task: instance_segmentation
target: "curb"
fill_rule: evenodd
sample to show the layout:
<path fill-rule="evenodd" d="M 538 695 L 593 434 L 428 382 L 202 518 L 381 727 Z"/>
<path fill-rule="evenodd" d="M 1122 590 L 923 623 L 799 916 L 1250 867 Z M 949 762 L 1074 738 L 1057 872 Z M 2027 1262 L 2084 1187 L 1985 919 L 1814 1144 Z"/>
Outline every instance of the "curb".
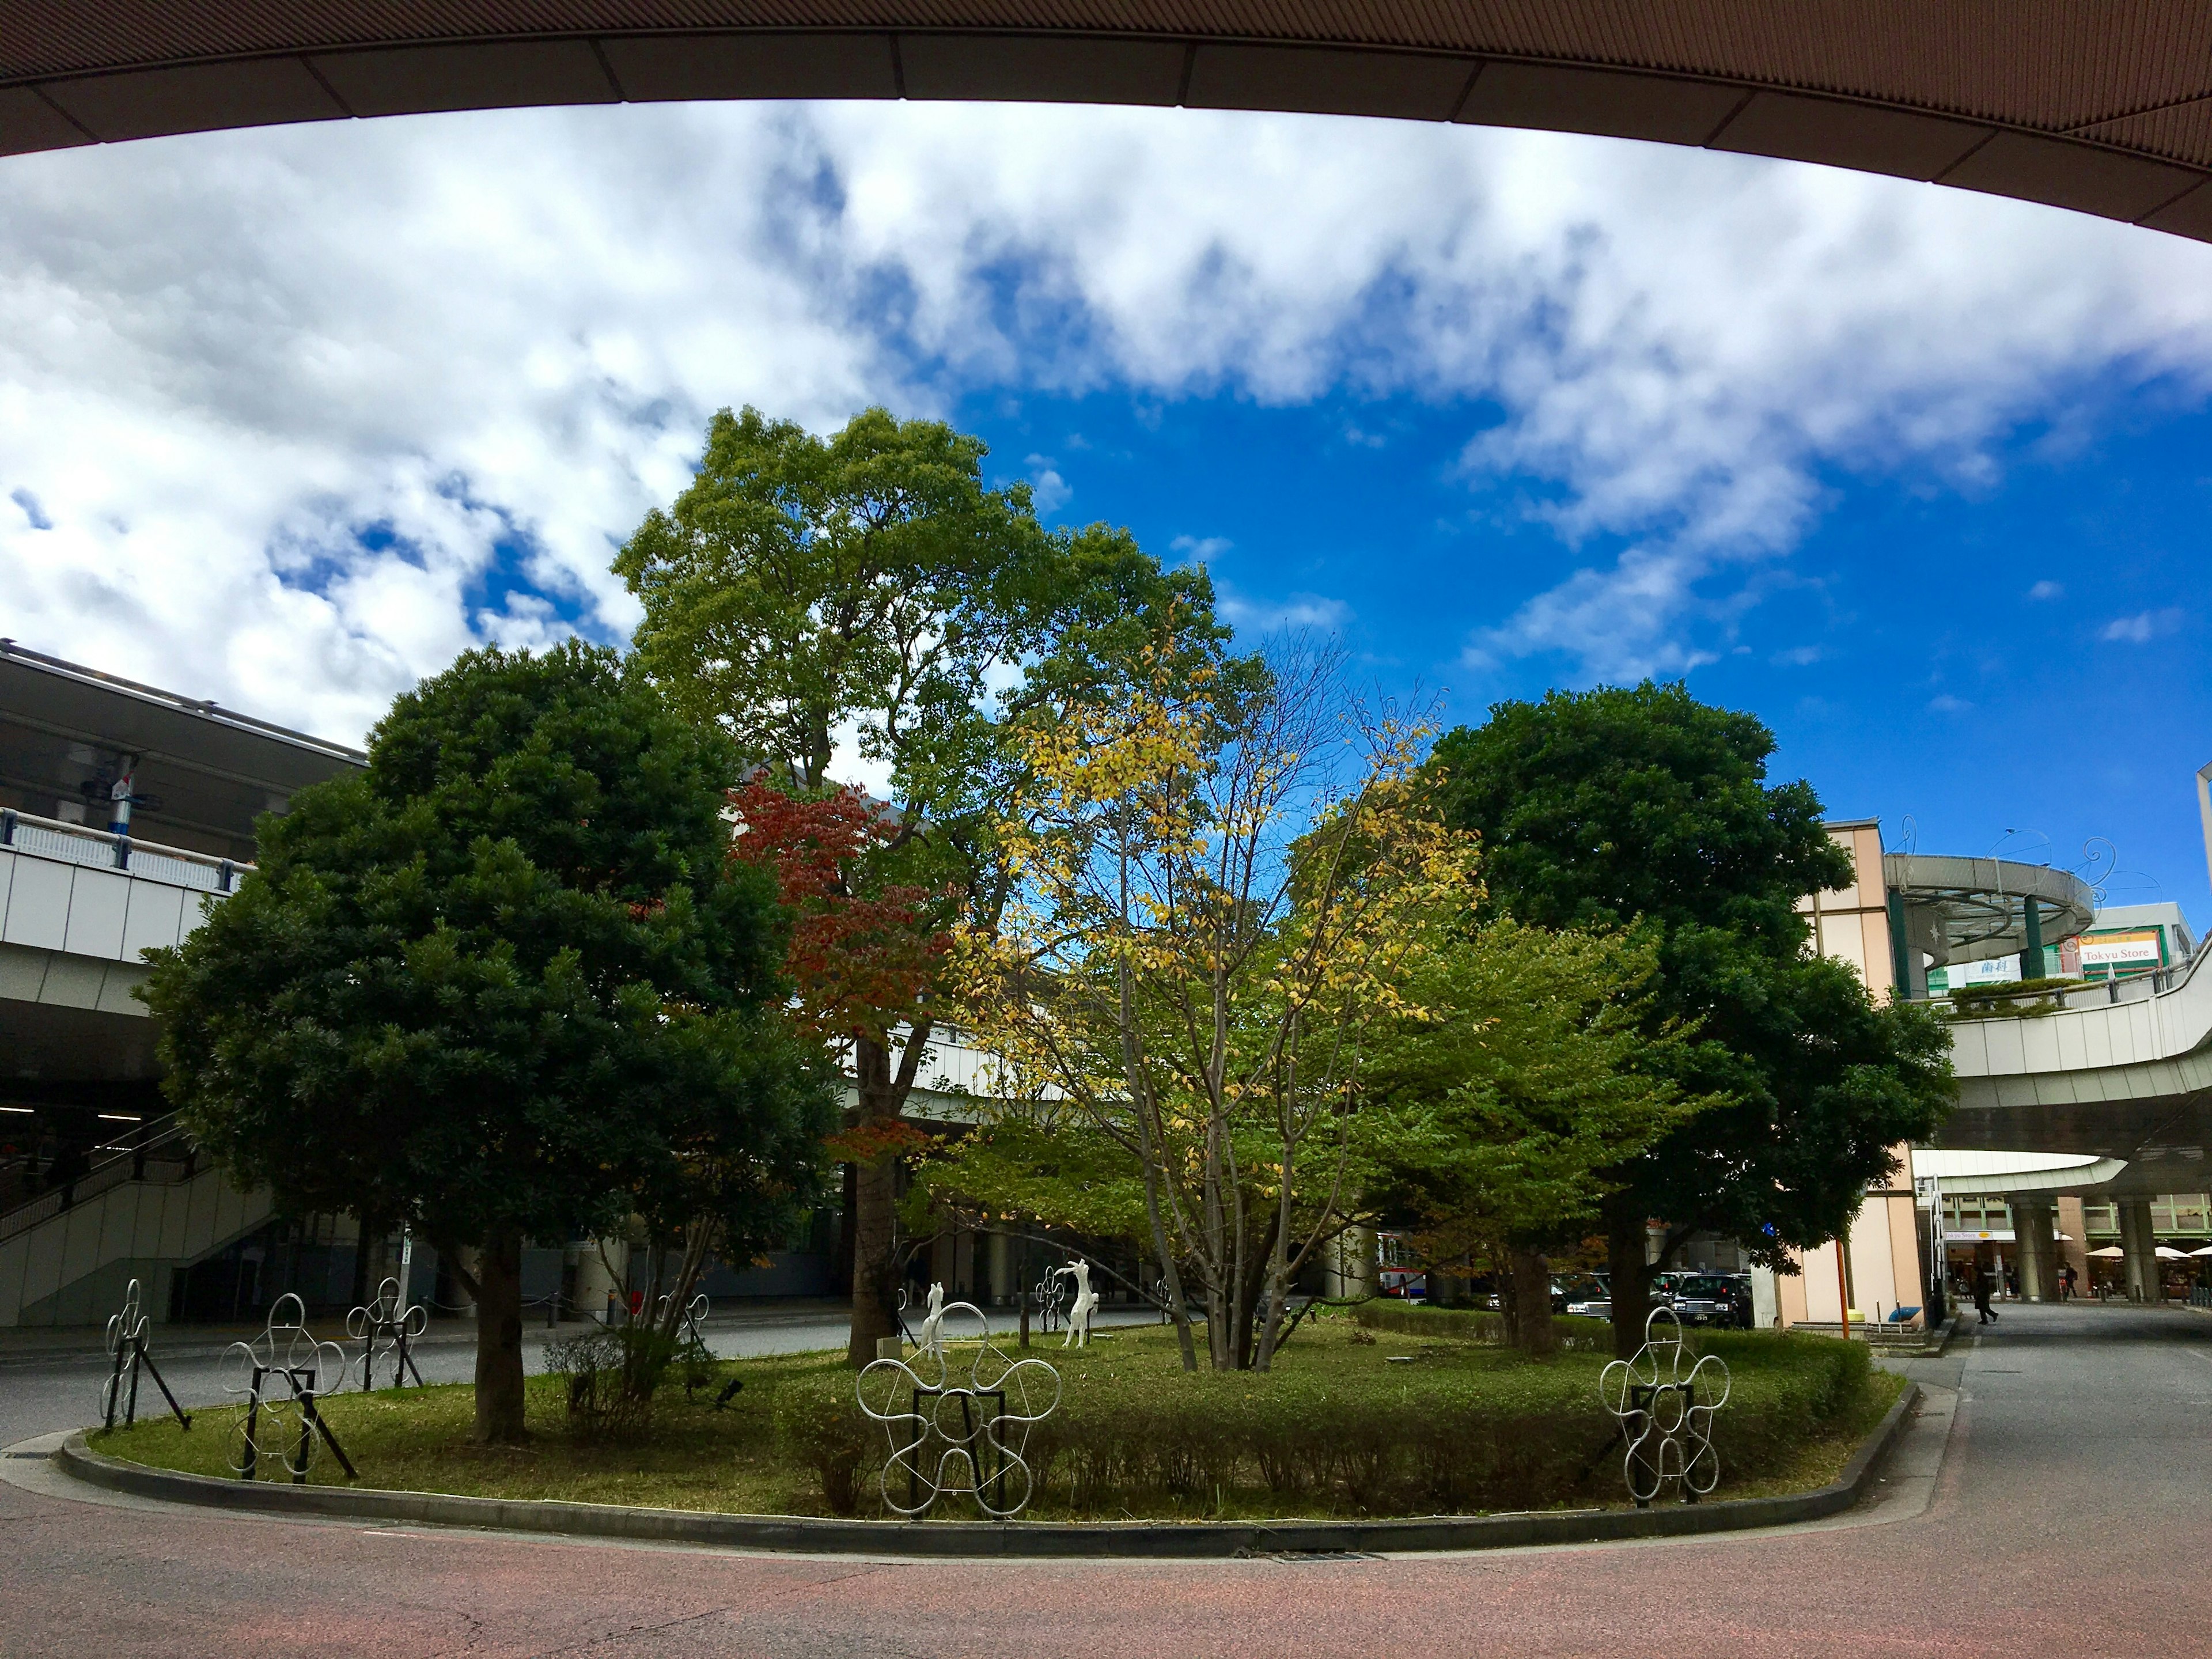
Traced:
<path fill-rule="evenodd" d="M 546 1500 L 499 1499 L 397 1491 L 237 1481 L 152 1468 L 93 1452 L 79 1431 L 52 1455 L 62 1473 L 108 1490 L 222 1509 L 698 1545 L 775 1553 L 932 1559 L 1111 1558 L 1152 1559 L 1225 1559 L 1284 1553 L 1352 1554 L 1468 1550 L 1690 1535 L 1806 1522 L 1850 1509 L 1864 1495 L 1923 1393 L 1911 1382 L 1855 1452 L 1836 1483 L 1803 1493 L 1638 1510 L 1591 1510 L 1394 1520 L 1161 1523 L 1140 1522 L 1102 1523 L 878 1521 L 732 1515 Z"/>

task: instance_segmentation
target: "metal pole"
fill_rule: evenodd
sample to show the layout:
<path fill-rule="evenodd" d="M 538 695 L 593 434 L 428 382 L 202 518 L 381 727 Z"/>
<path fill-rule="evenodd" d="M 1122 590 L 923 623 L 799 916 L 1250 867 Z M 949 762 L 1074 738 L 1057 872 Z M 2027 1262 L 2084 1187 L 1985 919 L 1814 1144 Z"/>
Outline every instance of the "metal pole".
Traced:
<path fill-rule="evenodd" d="M 2208 868 L 2208 878 L 2212 878 L 2212 763 L 2199 769 L 2196 775 L 2202 828 Z"/>
<path fill-rule="evenodd" d="M 1844 1340 L 1849 1340 L 1850 1336 L 1849 1301 L 1845 1260 L 1846 1240 L 1839 1236 L 1837 1240 L 1839 1306 L 1839 1316 Z"/>

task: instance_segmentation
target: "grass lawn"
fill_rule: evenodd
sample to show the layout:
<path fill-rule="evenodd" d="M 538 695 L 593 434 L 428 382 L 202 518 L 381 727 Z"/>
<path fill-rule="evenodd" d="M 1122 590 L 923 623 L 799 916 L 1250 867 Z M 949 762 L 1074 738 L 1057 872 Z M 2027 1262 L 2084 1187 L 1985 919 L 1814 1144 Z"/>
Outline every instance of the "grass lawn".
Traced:
<path fill-rule="evenodd" d="M 1113 1331 L 1079 1351 L 1042 1341 L 1030 1352 L 1060 1368 L 1061 1407 L 1034 1431 L 1027 1452 L 1039 1480 L 1030 1517 L 1213 1519 L 1279 1516 L 1420 1514 L 1623 1503 L 1620 1448 L 1596 1396 L 1602 1353 L 1573 1352 L 1541 1364 L 1457 1334 L 1366 1328 L 1342 1317 L 1301 1331 L 1270 1374 L 1182 1375 L 1170 1333 L 1158 1327 Z M 570 1431 L 561 1378 L 530 1379 L 530 1443 L 513 1449 L 471 1443 L 472 1391 L 465 1385 L 338 1395 L 324 1402 L 326 1418 L 368 1486 L 751 1513 L 834 1513 L 825 1493 L 849 1492 L 846 1512 L 877 1516 L 884 1431 L 852 1408 L 854 1375 L 837 1353 L 723 1362 L 690 1400 L 678 1382 L 665 1384 L 647 1431 L 621 1443 L 595 1443 Z M 1724 1471 L 1718 1498 L 1806 1489 L 1829 1482 L 1904 1386 L 1899 1378 L 1869 1369 L 1863 1347 L 1816 1336 L 1732 1334 L 1703 1340 L 1731 1365 L 1735 1389 L 1714 1433 Z M 161 1467 L 226 1477 L 238 1410 L 198 1412 L 188 1433 L 165 1419 L 90 1437 L 98 1450 Z M 343 1470 L 323 1450 L 310 1478 L 343 1484 Z M 729 1376 L 745 1384 L 725 1411 L 712 1402 Z M 966 1499 L 947 1498 L 939 1515 L 972 1516 Z"/>

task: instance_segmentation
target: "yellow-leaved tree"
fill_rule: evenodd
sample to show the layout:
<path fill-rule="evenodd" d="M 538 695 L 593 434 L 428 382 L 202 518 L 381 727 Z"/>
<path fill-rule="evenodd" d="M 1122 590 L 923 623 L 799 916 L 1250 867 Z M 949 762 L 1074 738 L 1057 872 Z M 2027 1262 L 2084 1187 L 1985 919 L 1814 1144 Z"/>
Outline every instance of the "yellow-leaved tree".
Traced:
<path fill-rule="evenodd" d="M 1361 1128 L 1362 1066 L 1372 1044 L 1411 1013 L 1407 992 L 1477 900 L 1474 838 L 1443 823 L 1418 766 L 1429 725 L 1394 709 L 1370 710 L 1348 694 L 1337 648 L 1296 638 L 1241 659 L 1170 633 L 1149 650 L 1127 696 L 1112 706 L 1075 699 L 1042 709 L 1027 728 L 1024 784 L 996 826 L 1018 885 L 999 933 L 957 947 L 964 1015 L 981 1045 L 1001 1058 L 995 1110 L 1004 1118 L 1060 1126 L 1116 1149 L 1141 1178 L 1144 1218 L 1188 1369 L 1197 1369 L 1193 1307 L 1203 1308 L 1210 1363 L 1217 1369 L 1268 1368 L 1287 1320 L 1288 1290 L 1302 1267 L 1352 1221 L 1376 1164 Z M 1030 1182 L 1024 1200 L 1051 1221 L 1051 1201 Z"/>

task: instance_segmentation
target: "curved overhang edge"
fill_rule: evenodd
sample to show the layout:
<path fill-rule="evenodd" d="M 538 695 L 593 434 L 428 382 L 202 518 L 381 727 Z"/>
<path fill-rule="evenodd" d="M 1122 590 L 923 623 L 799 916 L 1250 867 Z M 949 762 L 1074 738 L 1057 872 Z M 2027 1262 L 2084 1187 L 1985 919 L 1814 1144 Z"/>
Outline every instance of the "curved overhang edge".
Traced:
<path fill-rule="evenodd" d="M 1061 29 L 873 27 L 562 30 L 314 46 L 175 58 L 92 70 L 0 77 L 0 155 L 217 130 L 465 110 L 613 103 L 831 99 L 1084 103 L 1334 114 L 1563 131 L 1636 139 L 1838 167 L 2037 202 L 2200 240 L 2212 240 L 2212 169 L 2154 151 L 2025 124 L 1743 76 L 1698 74 L 1580 59 L 1254 35 Z"/>

